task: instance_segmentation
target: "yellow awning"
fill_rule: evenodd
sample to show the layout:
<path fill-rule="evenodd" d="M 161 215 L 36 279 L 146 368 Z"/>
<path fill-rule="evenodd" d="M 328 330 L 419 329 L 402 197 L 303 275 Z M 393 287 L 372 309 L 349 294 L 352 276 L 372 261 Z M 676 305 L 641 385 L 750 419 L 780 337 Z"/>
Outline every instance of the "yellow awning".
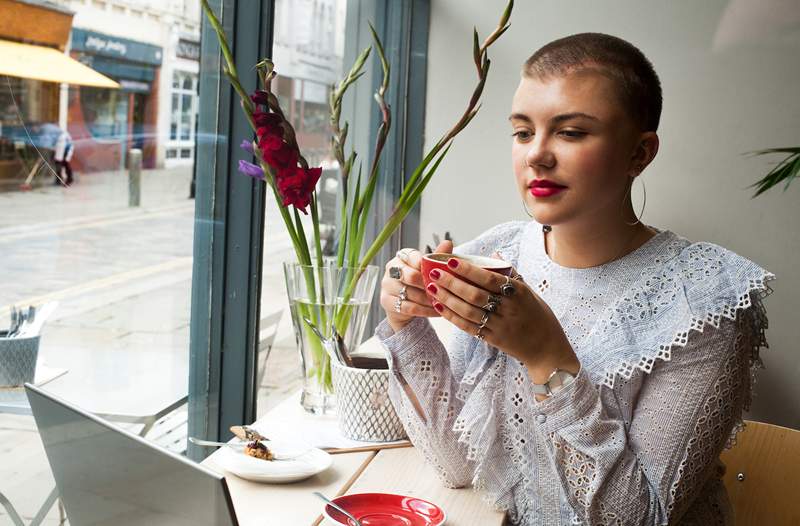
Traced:
<path fill-rule="evenodd" d="M 119 84 L 111 79 L 84 65 L 56 49 L 46 47 L 0 40 L 0 75 L 5 75 L 51 82 L 110 88 L 120 88 Z"/>

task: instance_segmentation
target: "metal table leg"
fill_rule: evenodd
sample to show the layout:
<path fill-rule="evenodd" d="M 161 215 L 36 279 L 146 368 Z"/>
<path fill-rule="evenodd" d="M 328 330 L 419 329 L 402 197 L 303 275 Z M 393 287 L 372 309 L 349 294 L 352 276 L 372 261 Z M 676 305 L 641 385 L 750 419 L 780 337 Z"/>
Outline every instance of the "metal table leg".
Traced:
<path fill-rule="evenodd" d="M 6 510 L 14 525 L 15 526 L 25 526 L 21 518 L 13 506 L 3 494 L 4 493 L 0 492 L 0 503 Z"/>
<path fill-rule="evenodd" d="M 58 491 L 55 487 L 48 496 L 40 508 L 38 513 L 31 522 L 29 526 L 40 526 L 53 505 L 58 499 Z M 25 526 L 24 522 L 8 499 L 0 492 L 0 502 L 6 510 L 15 526 Z M 63 525 L 65 520 L 63 513 L 63 509 L 59 500 L 59 506 L 60 524 Z"/>
<path fill-rule="evenodd" d="M 50 494 L 45 501 L 37 514 L 31 522 L 29 526 L 39 526 L 44 520 L 46 516 L 57 500 L 59 496 L 57 488 L 53 488 Z"/>

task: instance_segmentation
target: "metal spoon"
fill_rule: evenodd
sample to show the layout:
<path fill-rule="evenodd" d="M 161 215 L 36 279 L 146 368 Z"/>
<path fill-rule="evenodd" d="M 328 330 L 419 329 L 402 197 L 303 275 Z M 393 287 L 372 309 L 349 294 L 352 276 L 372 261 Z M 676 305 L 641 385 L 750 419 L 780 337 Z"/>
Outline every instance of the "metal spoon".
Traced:
<path fill-rule="evenodd" d="M 10 315 L 11 322 L 7 332 L 6 337 L 11 337 L 17 328 L 18 316 L 18 312 L 15 306 L 13 305 L 11 306 Z"/>
<path fill-rule="evenodd" d="M 333 338 L 325 338 L 320 331 L 308 317 L 303 317 L 304 321 L 320 340 L 323 346 L 332 359 L 348 367 L 353 367 L 353 362 L 346 349 L 342 337 L 334 330 Z"/>
<path fill-rule="evenodd" d="M 247 442 L 222 442 L 203 440 L 198 438 L 192 437 L 188 437 L 188 440 L 193 443 L 200 446 L 226 446 L 231 447 L 237 449 L 243 449 L 247 444 Z"/>
<path fill-rule="evenodd" d="M 363 526 L 363 524 L 351 514 L 319 492 L 314 491 L 313 494 L 319 498 L 324 501 L 329 505 L 343 514 L 355 524 L 352 526 Z"/>

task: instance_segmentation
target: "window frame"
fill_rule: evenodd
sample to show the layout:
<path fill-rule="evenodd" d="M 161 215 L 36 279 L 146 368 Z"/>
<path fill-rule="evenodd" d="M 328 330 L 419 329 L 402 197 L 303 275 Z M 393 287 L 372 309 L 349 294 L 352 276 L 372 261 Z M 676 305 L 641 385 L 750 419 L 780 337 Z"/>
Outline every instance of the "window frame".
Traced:
<path fill-rule="evenodd" d="M 230 439 L 229 426 L 253 421 L 255 417 L 256 364 L 265 206 L 265 186 L 249 178 L 237 176 L 237 163 L 243 156 L 238 144 L 253 134 L 239 104 L 238 97 L 221 70 L 221 52 L 213 29 L 203 14 L 201 35 L 200 104 L 195 171 L 195 229 L 190 332 L 189 435 L 214 440 Z M 274 1 L 252 0 L 208 0 L 220 20 L 229 39 L 244 90 L 253 91 L 257 85 L 256 73 L 252 65 L 271 52 Z M 187 456 L 199 461 L 210 453 L 209 449 L 188 444 Z"/>

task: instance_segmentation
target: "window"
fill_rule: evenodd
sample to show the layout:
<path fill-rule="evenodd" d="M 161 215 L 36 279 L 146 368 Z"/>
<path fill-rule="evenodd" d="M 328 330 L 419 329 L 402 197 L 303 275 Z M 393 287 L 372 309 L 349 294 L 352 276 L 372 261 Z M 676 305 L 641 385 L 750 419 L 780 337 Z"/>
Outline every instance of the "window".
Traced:
<path fill-rule="evenodd" d="M 169 130 L 169 145 L 167 151 L 167 158 L 172 159 L 178 158 L 183 159 L 188 159 L 192 158 L 191 148 L 186 155 L 187 147 L 193 145 L 197 118 L 197 75 L 189 72 L 175 71 L 172 79 L 170 123 Z"/>
<path fill-rule="evenodd" d="M 150 5 L 144 0 L 114 0 L 76 4 L 68 0 L 53 0 L 56 5 L 72 8 L 83 27 L 72 27 L 71 55 L 120 84 L 118 89 L 39 86 L 36 102 L 20 81 L 5 79 L 20 106 L 33 104 L 18 124 L 30 128 L 35 109 L 72 135 L 74 186 L 55 185 L 47 170 L 33 178 L 34 193 L 18 191 L 27 171 L 0 172 L 0 183 L 14 182 L 10 191 L 0 193 L 0 328 L 7 327 L 11 306 L 39 305 L 57 299 L 58 308 L 48 320 L 39 345 L 39 379 L 54 393 L 92 412 L 130 414 L 146 396 L 166 400 L 158 413 L 143 415 L 138 423 L 116 422 L 179 453 L 187 449 L 186 435 L 226 439 L 227 425 L 246 423 L 299 388 L 299 363 L 289 318 L 283 315 L 267 369 L 255 365 L 260 336 L 251 334 L 258 301 L 263 315 L 285 308 L 285 291 L 280 263 L 293 255 L 274 219 L 276 207 L 250 179 L 235 174 L 239 155 L 226 147 L 247 133 L 247 124 L 230 97 L 226 79 L 220 77 L 213 42 L 203 41 L 203 57 L 210 67 L 200 73 L 199 62 L 176 53 L 181 38 L 198 43 L 201 34 L 182 34 L 201 25 L 196 0 L 173 1 L 155 16 L 129 18 L 106 6 Z M 327 172 L 320 185 L 323 192 L 337 194 L 336 166 L 326 148 L 326 103 L 330 83 L 340 78 L 347 44 L 358 32 L 346 26 L 349 2 L 342 0 L 277 2 L 275 8 L 289 30 L 275 40 L 274 56 L 284 65 L 276 90 L 302 133 L 299 140 L 313 162 L 323 164 Z M 0 490 L 24 517 L 34 517 L 54 485 L 31 415 L 11 413 L 0 388 L 0 426 L 10 447 L 0 454 L 0 479 L 19 481 Z M 267 8 L 257 15 L 239 10 L 233 25 L 253 42 L 264 42 Z M 130 206 L 129 162 L 133 148 L 141 151 L 140 206 Z M 370 133 L 355 125 L 373 115 L 371 93 L 358 118 L 350 117 L 353 137 Z M 314 35 L 298 16 L 284 16 L 286 9 L 318 14 Z M 266 50 L 254 47 L 235 51 L 242 62 L 253 64 Z M 0 146 L 17 143 L 7 131 L 6 107 L 1 107 Z M 122 36 L 119 27 L 131 33 L 164 36 L 159 45 Z M 335 208 L 323 208 L 323 224 L 336 228 Z M 265 238 L 262 266 L 250 268 L 258 259 L 252 247 Z M 187 450 L 191 458 L 202 458 L 204 451 Z M 248 373 L 263 379 L 260 391 Z M 47 513 L 48 520 L 58 521 L 57 509 Z M 291 24 L 298 24 L 306 33 L 297 36 Z M 186 199 L 191 189 L 196 189 L 196 201 Z M 290 60 L 278 49 L 281 38 Z M 213 37 L 206 25 L 202 38 Z M 217 10 L 222 0 L 210 0 Z M 222 354 L 222 341 L 231 348 Z"/>
<path fill-rule="evenodd" d="M 178 36 L 172 33 L 176 20 L 195 33 L 179 37 L 199 43 L 199 0 L 160 3 L 155 17 L 131 17 L 124 6 L 138 4 L 139 13 L 150 3 L 143 0 L 112 0 L 92 3 L 55 0 L 35 3 L 54 17 L 62 17 L 71 30 L 58 45 L 82 63 L 118 83 L 117 89 L 52 83 L 0 75 L 0 233 L 0 332 L 9 328 L 11 308 L 56 306 L 41 331 L 35 375 L 45 389 L 89 411 L 105 413 L 112 422 L 176 452 L 186 451 L 190 330 L 196 201 L 187 199 L 193 178 L 198 75 L 198 62 L 174 56 Z M 33 419 L 21 390 L 0 387 L 0 425 L 3 447 L 0 453 L 0 492 L 27 523 L 36 516 L 55 484 Z M 58 137 L 68 131 L 73 145 L 71 187 L 54 183 L 52 158 Z M 16 37 L 32 44 L 55 45 L 36 41 L 42 19 L 22 15 L 14 17 L 15 27 L 0 27 L 0 39 L 13 38 L 4 31 L 18 31 Z M 132 148 L 141 150 L 142 168 L 139 189 L 129 187 L 128 162 Z M 44 524 L 58 524 L 58 507 L 50 506 Z M 0 507 L 0 524 L 13 523 L 5 505 Z M 35 166 L 29 192 L 20 189 Z M 139 194 L 139 206 L 129 205 L 132 191 Z M 7 340 L 0 337 L 0 361 Z M 131 34 L 146 35 L 142 40 L 129 38 Z M 67 182 L 66 169 L 59 176 Z"/>

